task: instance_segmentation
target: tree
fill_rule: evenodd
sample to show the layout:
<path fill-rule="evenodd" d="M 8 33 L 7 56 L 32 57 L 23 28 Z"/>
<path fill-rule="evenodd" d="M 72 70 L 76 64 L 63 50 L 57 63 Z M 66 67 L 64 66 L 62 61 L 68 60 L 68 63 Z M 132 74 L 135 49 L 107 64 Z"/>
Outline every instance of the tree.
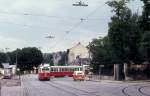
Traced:
<path fill-rule="evenodd" d="M 67 53 L 65 52 L 59 52 L 60 56 L 61 54 L 61 58 L 58 62 L 58 65 L 62 66 L 66 65 L 67 61 L 66 63 L 67 59 L 66 61 L 67 57 Z"/>
<path fill-rule="evenodd" d="M 22 70 L 32 70 L 34 66 L 37 67 L 38 67 L 38 65 L 42 63 L 43 59 L 43 56 L 40 50 L 37 49 L 39 48 L 31 47 L 26 47 L 28 48 L 23 48 L 18 54 L 18 67 Z"/>
<path fill-rule="evenodd" d="M 150 1 L 148 0 L 140 0 L 143 1 L 144 4 L 142 17 L 141 26 L 142 27 L 144 31 L 150 31 Z"/>
<path fill-rule="evenodd" d="M 115 79 L 118 80 L 123 80 L 124 78 L 124 71 L 123 73 L 124 65 L 122 64 L 126 63 L 129 63 L 130 61 L 134 61 L 138 60 L 138 55 L 137 55 L 139 51 L 138 50 L 139 45 L 138 45 L 140 41 L 140 31 L 137 29 L 139 28 L 138 21 L 138 16 L 136 14 L 132 14 L 131 10 L 127 7 L 126 2 L 127 4 L 129 0 L 121 0 L 119 1 L 111 1 L 107 2 L 108 5 L 113 8 L 112 10 L 115 14 L 115 15 L 111 17 L 111 22 L 109 24 L 108 36 L 111 41 L 112 53 L 113 57 L 112 59 L 114 64 L 118 64 L 116 68 L 117 68 L 115 74 Z"/>
<path fill-rule="evenodd" d="M 43 56 L 43 63 L 49 63 L 52 67 L 54 64 L 53 59 L 53 55 L 50 53 L 44 53 Z"/>
<path fill-rule="evenodd" d="M 7 61 L 7 57 L 6 53 L 0 52 L 0 63 L 6 63 Z"/>
<path fill-rule="evenodd" d="M 141 16 L 142 19 L 140 23 L 141 27 L 143 31 L 141 42 L 141 48 L 142 52 L 140 53 L 143 53 L 143 57 L 145 61 L 149 61 L 150 63 L 150 1 L 148 0 L 140 0 L 143 1 L 144 5 L 143 9 L 142 18 Z"/>
<path fill-rule="evenodd" d="M 91 43 L 88 45 L 88 49 L 90 50 L 92 57 L 92 61 L 91 61 L 93 69 L 94 69 L 94 70 L 96 74 L 99 70 L 99 65 L 104 64 L 104 65 L 108 64 L 112 64 L 111 59 L 112 58 L 111 55 L 112 55 L 111 52 L 111 48 L 110 43 L 112 42 L 110 42 L 108 37 L 107 36 L 103 38 L 101 37 L 97 39 L 93 39 Z"/>
<path fill-rule="evenodd" d="M 9 52 L 7 53 L 9 57 L 10 58 L 9 63 L 12 65 L 17 63 L 17 57 L 21 56 L 20 55 L 21 49 L 17 49 L 11 52 Z"/>
<path fill-rule="evenodd" d="M 146 61 L 150 62 L 150 32 L 145 32 L 142 36 L 141 49 L 141 51 L 144 61 Z"/>
<path fill-rule="evenodd" d="M 129 29 L 128 30 L 129 25 L 128 27 L 128 21 L 127 21 L 129 18 L 131 14 L 131 12 L 128 7 L 127 9 L 126 2 L 125 0 L 121 0 L 119 1 L 111 1 L 107 2 L 108 5 L 114 9 L 111 11 L 115 12 L 115 15 L 110 19 L 112 20 L 109 24 L 108 36 L 110 39 L 112 43 L 111 43 L 113 55 L 113 62 L 117 64 L 121 64 L 125 62 L 126 62 L 127 58 L 125 57 L 127 57 L 126 50 L 128 50 L 126 46 L 128 36 L 130 35 L 127 33 Z"/>

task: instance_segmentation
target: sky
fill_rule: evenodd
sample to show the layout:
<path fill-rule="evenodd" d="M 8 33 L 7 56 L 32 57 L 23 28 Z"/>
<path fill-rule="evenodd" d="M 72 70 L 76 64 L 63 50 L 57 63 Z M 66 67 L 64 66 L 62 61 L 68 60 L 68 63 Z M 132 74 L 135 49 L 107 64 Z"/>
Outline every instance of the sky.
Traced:
<path fill-rule="evenodd" d="M 79 1 L 80 0 L 0 0 L 0 50 L 3 51 L 12 51 L 16 49 L 17 48 L 32 47 L 36 47 L 40 49 L 44 53 L 54 52 L 61 51 L 65 51 L 70 48 L 77 44 L 79 42 L 85 46 L 95 38 L 106 36 L 108 32 L 108 23 L 110 22 L 110 18 L 113 14 L 110 7 L 109 7 L 104 3 L 108 1 L 109 0 L 81 0 L 85 3 L 89 5 L 86 7 L 76 6 L 72 6 L 72 3 L 73 4 Z M 132 10 L 132 11 L 141 13 L 142 9 L 141 10 L 142 3 L 138 0 L 133 0 L 129 5 L 129 6 Z M 54 36 L 54 38 L 45 38 L 48 36 Z"/>

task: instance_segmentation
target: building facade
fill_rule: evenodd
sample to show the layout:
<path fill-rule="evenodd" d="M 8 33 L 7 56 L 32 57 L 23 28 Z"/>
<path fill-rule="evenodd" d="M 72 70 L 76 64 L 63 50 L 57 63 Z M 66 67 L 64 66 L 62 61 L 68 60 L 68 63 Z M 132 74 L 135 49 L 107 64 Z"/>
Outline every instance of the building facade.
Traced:
<path fill-rule="evenodd" d="M 54 66 L 58 66 L 59 62 L 61 59 L 62 58 L 60 52 L 56 52 L 58 53 L 53 53 L 53 60 Z"/>
<path fill-rule="evenodd" d="M 86 65 L 90 64 L 90 54 L 88 48 L 87 48 L 79 42 L 78 44 L 73 47 L 69 49 L 68 50 L 68 65 Z"/>

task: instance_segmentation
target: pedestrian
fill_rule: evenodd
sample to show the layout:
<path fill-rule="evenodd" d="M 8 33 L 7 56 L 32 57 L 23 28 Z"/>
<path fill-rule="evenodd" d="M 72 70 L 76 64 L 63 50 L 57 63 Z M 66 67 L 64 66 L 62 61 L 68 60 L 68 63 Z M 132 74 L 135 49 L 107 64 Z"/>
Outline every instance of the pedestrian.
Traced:
<path fill-rule="evenodd" d="M 89 80 L 93 80 L 92 79 L 93 72 L 89 72 L 88 75 Z"/>

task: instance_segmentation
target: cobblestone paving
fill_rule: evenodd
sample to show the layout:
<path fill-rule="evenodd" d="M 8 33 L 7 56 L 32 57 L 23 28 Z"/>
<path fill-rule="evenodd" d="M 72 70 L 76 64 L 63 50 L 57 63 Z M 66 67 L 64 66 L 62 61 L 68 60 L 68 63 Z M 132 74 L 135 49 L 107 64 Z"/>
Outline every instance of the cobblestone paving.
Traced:
<path fill-rule="evenodd" d="M 22 90 L 21 86 L 21 82 L 18 77 L 14 76 L 16 77 L 14 77 L 11 79 L 2 79 L 1 82 L 1 96 L 21 96 L 21 92 L 22 94 L 21 90 Z"/>
<path fill-rule="evenodd" d="M 21 87 L 18 83 L 17 79 L 9 80 L 4 80 L 2 85 L 2 95 L 0 96 L 150 96 L 150 82 L 138 82 L 134 83 L 128 82 L 108 82 L 101 80 L 100 82 L 86 81 L 72 81 L 74 80 L 70 77 L 56 78 L 52 78 L 51 81 L 39 81 L 37 77 L 37 75 L 31 74 L 30 75 L 26 75 L 22 76 L 21 81 Z"/>

